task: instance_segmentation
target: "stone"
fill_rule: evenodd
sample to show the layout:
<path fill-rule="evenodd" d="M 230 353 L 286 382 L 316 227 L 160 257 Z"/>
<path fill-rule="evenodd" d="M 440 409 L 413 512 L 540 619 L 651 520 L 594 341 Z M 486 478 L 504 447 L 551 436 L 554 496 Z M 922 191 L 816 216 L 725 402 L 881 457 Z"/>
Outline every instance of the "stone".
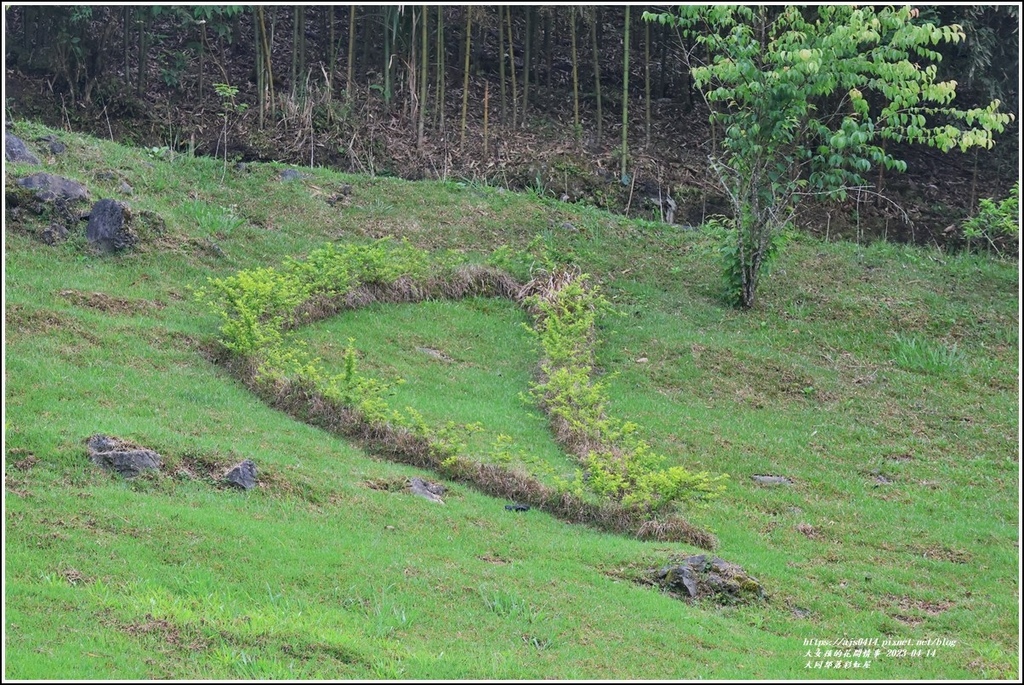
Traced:
<path fill-rule="evenodd" d="M 92 209 L 86 231 L 86 236 L 90 242 L 106 252 L 117 251 L 132 247 L 137 241 L 137 237 L 129 226 L 128 218 L 130 214 L 126 205 L 111 199 L 104 199 L 97 202 Z"/>
<path fill-rule="evenodd" d="M 67 146 L 63 143 L 53 134 L 48 134 L 37 139 L 37 141 L 49 143 L 48 147 L 52 155 L 59 155 L 67 151 Z"/>
<path fill-rule="evenodd" d="M 445 504 L 441 496 L 445 491 L 444 486 L 424 480 L 418 477 L 410 478 L 409 485 L 409 489 L 415 494 L 437 503 Z"/>
<path fill-rule="evenodd" d="M 523 512 L 530 510 L 530 506 L 525 504 L 520 503 L 506 504 L 504 508 L 508 511 Z"/>
<path fill-rule="evenodd" d="M 771 475 L 752 475 L 752 479 L 759 484 L 772 485 L 792 485 L 793 481 L 787 477 Z"/>
<path fill-rule="evenodd" d="M 41 164 L 40 160 L 35 154 L 30 151 L 22 140 L 9 132 L 5 131 L 4 135 L 5 141 L 5 160 L 12 162 L 19 162 L 37 165 Z"/>
<path fill-rule="evenodd" d="M 57 222 L 52 222 L 47 228 L 43 230 L 40 236 L 43 242 L 49 245 L 55 245 L 64 241 L 68 235 L 68 229 L 63 225 Z"/>
<path fill-rule="evenodd" d="M 146 471 L 159 469 L 162 462 L 160 455 L 153 451 L 113 437 L 97 434 L 87 439 L 86 443 L 90 453 L 91 460 L 100 467 L 117 473 L 127 479 L 133 478 Z"/>
<path fill-rule="evenodd" d="M 283 182 L 287 182 L 304 179 L 307 175 L 294 169 L 286 169 L 279 173 L 279 179 Z"/>
<path fill-rule="evenodd" d="M 716 556 L 709 559 L 707 555 L 695 555 L 683 559 L 677 564 L 671 564 L 657 570 L 654 574 L 656 583 L 663 588 L 681 595 L 686 599 L 695 599 L 709 597 L 720 603 L 734 603 L 765 599 L 766 595 L 760 583 L 739 566 Z"/>
<path fill-rule="evenodd" d="M 45 202 L 60 200 L 68 202 L 89 200 L 89 193 L 85 186 L 75 181 L 62 177 L 43 172 L 38 172 L 15 181 L 18 185 L 33 191 L 36 199 Z"/>
<path fill-rule="evenodd" d="M 257 471 L 255 463 L 249 459 L 245 459 L 228 470 L 224 476 L 224 480 L 230 484 L 248 491 L 256 485 L 256 479 Z"/>

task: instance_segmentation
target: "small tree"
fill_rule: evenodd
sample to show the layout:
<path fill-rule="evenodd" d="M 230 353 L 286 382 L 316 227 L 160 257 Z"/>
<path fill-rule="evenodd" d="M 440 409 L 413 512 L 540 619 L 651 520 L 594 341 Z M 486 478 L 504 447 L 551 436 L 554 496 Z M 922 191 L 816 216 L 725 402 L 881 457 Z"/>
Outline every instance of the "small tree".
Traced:
<path fill-rule="evenodd" d="M 729 198 L 734 212 L 734 232 L 725 250 L 728 296 L 737 305 L 753 307 L 761 269 L 776 249 L 783 230 L 790 225 L 800 198 L 810 195 L 844 198 L 850 189 L 870 187 L 864 176 L 874 168 L 905 170 L 906 164 L 886 150 L 886 142 L 924 143 L 943 151 L 993 146 L 993 131 L 1002 131 L 1013 115 L 998 112 L 998 99 L 985 108 L 962 110 L 950 106 L 957 87 L 956 81 L 937 82 L 935 63 L 942 58 L 931 46 L 964 40 L 961 27 L 914 23 L 918 11 L 908 7 L 879 9 L 849 6 L 787 7 L 714 6 L 681 6 L 673 13 L 643 15 L 646 19 L 680 27 L 694 42 L 694 49 L 686 53 L 686 62 L 711 111 L 710 123 L 721 132 L 710 162 Z"/>

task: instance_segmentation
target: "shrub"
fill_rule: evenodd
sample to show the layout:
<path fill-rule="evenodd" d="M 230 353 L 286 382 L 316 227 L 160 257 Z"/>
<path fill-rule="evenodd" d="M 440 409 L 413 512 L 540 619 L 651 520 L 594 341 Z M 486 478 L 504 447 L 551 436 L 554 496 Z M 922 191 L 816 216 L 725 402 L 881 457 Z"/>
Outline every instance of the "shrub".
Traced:
<path fill-rule="evenodd" d="M 542 280 L 540 291 L 529 300 L 536 312 L 534 332 L 542 351 L 541 379 L 531 387 L 531 394 L 557 425 L 556 436 L 569 451 L 576 453 L 586 472 L 578 471 L 574 480 L 559 483 L 563 489 L 579 494 L 585 489 L 631 508 L 657 514 L 679 502 L 713 498 L 723 491 L 726 476 L 712 476 L 706 472 L 693 473 L 680 466 L 664 468 L 665 457 L 653 451 L 649 444 L 637 437 L 637 425 L 607 417 L 605 385 L 592 379 L 597 314 L 610 306 L 597 289 L 587 284 L 587 275 L 562 274 Z"/>
<path fill-rule="evenodd" d="M 1017 254 L 1020 228 L 1019 197 L 1020 182 L 1018 181 L 1013 186 L 1008 197 L 998 202 L 993 199 L 980 199 L 978 213 L 966 221 L 962 226 L 963 235 L 969 246 L 983 241 L 995 253 L 1003 257 L 1010 248 Z M 1008 249 L 1007 244 L 1014 245 Z"/>

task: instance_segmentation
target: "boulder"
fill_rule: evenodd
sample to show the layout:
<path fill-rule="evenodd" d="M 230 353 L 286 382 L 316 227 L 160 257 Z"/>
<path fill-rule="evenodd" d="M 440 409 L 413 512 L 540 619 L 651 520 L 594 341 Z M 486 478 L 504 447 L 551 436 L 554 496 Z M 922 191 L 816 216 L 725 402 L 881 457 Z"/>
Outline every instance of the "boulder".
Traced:
<path fill-rule="evenodd" d="M 39 159 L 35 154 L 30 151 L 22 140 L 9 132 L 5 131 L 4 135 L 5 141 L 5 160 L 12 162 L 21 162 L 36 165 L 42 164 Z"/>
<path fill-rule="evenodd" d="M 43 202 L 47 202 L 61 200 L 66 202 L 87 201 L 90 194 L 84 185 L 72 180 L 44 172 L 37 172 L 16 181 L 17 185 L 32 191 L 36 199 Z"/>
<path fill-rule="evenodd" d="M 92 461 L 104 469 L 114 471 L 128 479 L 136 477 L 145 471 L 159 469 L 162 462 L 160 455 L 153 451 L 113 437 L 98 434 L 90 437 L 86 442 Z"/>
<path fill-rule="evenodd" d="M 228 470 L 224 476 L 224 480 L 231 485 L 247 490 L 253 488 L 256 484 L 256 477 L 257 471 L 255 463 L 249 459 L 245 459 Z"/>
<path fill-rule="evenodd" d="M 709 597 L 721 603 L 734 603 L 765 599 L 766 595 L 762 585 L 739 566 L 717 557 L 709 557 L 705 555 L 696 555 L 682 559 L 680 563 L 663 567 L 655 572 L 655 581 L 663 588 L 677 593 L 688 600 Z"/>
<path fill-rule="evenodd" d="M 410 479 L 409 484 L 410 491 L 436 503 L 445 504 L 441 496 L 445 491 L 444 486 L 415 477 Z"/>
<path fill-rule="evenodd" d="M 136 235 L 129 226 L 130 212 L 125 204 L 111 199 L 104 199 L 97 202 L 92 208 L 86 230 L 86 236 L 90 242 L 106 252 L 118 251 L 134 246 L 138 239 Z"/>
<path fill-rule="evenodd" d="M 67 149 L 66 145 L 59 140 L 54 134 L 49 134 L 36 139 L 40 142 L 46 142 L 52 155 L 59 155 L 64 153 Z"/>
<path fill-rule="evenodd" d="M 308 175 L 306 174 L 294 169 L 286 169 L 280 172 L 279 177 L 280 181 L 287 182 L 304 179 Z"/>

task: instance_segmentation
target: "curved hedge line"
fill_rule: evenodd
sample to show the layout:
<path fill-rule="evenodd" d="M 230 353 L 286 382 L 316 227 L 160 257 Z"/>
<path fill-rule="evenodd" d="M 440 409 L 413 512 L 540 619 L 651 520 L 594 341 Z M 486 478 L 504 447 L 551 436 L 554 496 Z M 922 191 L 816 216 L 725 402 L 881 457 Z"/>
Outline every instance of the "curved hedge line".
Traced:
<path fill-rule="evenodd" d="M 566 520 L 643 538 L 684 541 L 709 550 L 717 546 L 716 538 L 671 511 L 678 502 L 715 497 L 723 488 L 724 477 L 690 472 L 681 467 L 661 468 L 664 459 L 637 436 L 637 426 L 606 417 L 604 386 L 592 379 L 596 318 L 606 303 L 584 274 L 572 271 L 544 274 L 524 284 L 495 267 L 461 264 L 451 255 L 434 257 L 409 245 L 385 239 L 366 245 L 326 245 L 302 260 L 288 258 L 280 268 L 262 267 L 211 281 L 198 295 L 221 317 L 218 360 L 264 401 L 300 420 L 359 442 L 367 451 L 397 461 L 431 469 L 452 480 L 468 483 L 491 495 L 527 503 Z M 572 481 L 560 480 L 555 487 L 545 485 L 524 472 L 496 464 L 477 463 L 463 456 L 462 434 L 456 425 L 430 426 L 414 410 L 396 411 L 385 400 L 387 385 L 358 372 L 354 350 L 347 349 L 343 371 L 332 375 L 293 338 L 292 331 L 300 326 L 373 303 L 410 303 L 433 299 L 457 299 L 473 296 L 502 297 L 523 305 L 534 317 L 533 329 L 543 353 L 539 378 L 530 391 L 550 419 L 555 438 L 581 465 Z"/>

